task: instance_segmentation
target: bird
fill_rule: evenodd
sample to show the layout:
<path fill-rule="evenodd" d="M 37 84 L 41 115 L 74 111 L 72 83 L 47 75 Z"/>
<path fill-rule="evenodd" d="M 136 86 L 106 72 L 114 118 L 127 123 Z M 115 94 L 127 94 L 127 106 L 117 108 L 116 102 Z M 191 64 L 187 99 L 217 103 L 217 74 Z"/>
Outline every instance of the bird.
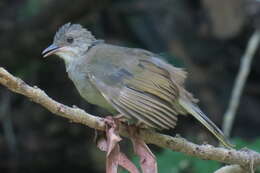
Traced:
<path fill-rule="evenodd" d="M 59 28 L 54 37 L 53 43 L 42 52 L 43 58 L 55 54 L 64 60 L 67 72 L 69 77 L 72 81 L 80 94 L 87 102 L 96 105 L 105 109 L 114 115 L 120 114 L 131 122 L 144 124 L 146 128 L 158 129 L 159 130 L 175 128 L 179 116 L 184 115 L 191 115 L 207 128 L 225 147 L 232 148 L 232 144 L 229 143 L 222 132 L 201 110 L 197 104 L 198 100 L 194 98 L 192 94 L 186 90 L 184 84 L 188 73 L 183 69 L 172 65 L 163 60 L 158 54 L 139 48 L 130 48 L 109 44 L 102 40 L 96 39 L 90 31 L 78 24 L 67 23 Z"/>

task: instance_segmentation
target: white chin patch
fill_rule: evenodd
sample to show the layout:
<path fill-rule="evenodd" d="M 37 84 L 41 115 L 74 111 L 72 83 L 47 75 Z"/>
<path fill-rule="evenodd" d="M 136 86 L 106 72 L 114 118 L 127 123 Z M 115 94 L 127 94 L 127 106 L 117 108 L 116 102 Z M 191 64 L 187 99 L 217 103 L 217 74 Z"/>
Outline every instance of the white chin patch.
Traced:
<path fill-rule="evenodd" d="M 77 55 L 74 49 L 66 47 L 62 47 L 64 48 L 60 48 L 62 49 L 54 53 L 63 59 L 67 62 L 71 62 L 75 57 L 76 59 L 76 55 Z"/>

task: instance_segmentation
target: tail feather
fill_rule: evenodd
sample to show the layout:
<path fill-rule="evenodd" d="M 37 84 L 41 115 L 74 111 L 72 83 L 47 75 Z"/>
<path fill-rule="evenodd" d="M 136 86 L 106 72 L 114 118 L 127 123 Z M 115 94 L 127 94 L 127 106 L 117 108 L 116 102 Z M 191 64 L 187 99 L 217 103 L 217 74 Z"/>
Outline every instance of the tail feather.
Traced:
<path fill-rule="evenodd" d="M 206 115 L 201 111 L 199 107 L 198 107 L 192 103 L 188 101 L 183 100 L 185 99 L 180 99 L 179 102 L 182 107 L 189 113 L 193 116 L 209 130 L 224 146 L 228 148 L 233 148 L 234 146 L 228 142 L 223 133 Z"/>

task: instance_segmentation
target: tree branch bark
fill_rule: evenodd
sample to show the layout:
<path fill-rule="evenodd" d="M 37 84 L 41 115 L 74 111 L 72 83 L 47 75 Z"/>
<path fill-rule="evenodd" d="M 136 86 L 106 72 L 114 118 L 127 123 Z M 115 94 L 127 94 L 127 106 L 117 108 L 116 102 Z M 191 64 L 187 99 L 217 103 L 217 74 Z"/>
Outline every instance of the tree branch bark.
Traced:
<path fill-rule="evenodd" d="M 229 166 L 225 166 L 221 168 L 214 172 L 215 173 L 244 173 L 247 171 L 243 169 L 238 165 L 227 165 Z"/>
<path fill-rule="evenodd" d="M 182 152 L 188 155 L 198 157 L 202 159 L 210 160 L 214 160 L 225 163 L 230 164 L 236 164 L 247 168 L 251 168 L 253 163 L 254 168 L 255 167 L 260 165 L 260 154 L 252 150 L 239 150 L 231 149 L 231 150 L 219 147 L 214 147 L 210 145 L 198 145 L 190 142 L 183 138 L 179 137 L 173 137 L 155 132 L 151 130 L 141 129 L 139 134 L 142 139 L 147 143 L 156 145 L 160 147 L 171 149 L 178 152 Z M 55 114 L 63 117 L 68 119 L 73 122 L 80 123 L 92 128 L 99 130 L 105 130 L 105 124 L 102 118 L 87 113 L 83 110 L 75 107 L 70 107 L 57 102 L 49 97 L 46 93 L 35 86 L 33 88 L 20 79 L 15 77 L 8 72 L 4 68 L 0 68 L 0 83 L 12 91 L 23 95 L 27 97 L 34 102 L 38 103 L 51 112 Z M 129 136 L 127 126 L 121 123 L 120 128 L 120 135 L 127 137 Z"/>

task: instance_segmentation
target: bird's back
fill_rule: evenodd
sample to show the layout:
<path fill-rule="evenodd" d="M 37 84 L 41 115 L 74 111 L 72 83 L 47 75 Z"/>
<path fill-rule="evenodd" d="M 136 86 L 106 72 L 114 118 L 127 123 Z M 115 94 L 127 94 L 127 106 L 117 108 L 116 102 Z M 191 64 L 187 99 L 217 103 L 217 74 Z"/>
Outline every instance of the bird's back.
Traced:
<path fill-rule="evenodd" d="M 91 48 L 83 59 L 77 66 L 81 74 L 85 74 L 86 82 L 76 85 L 82 96 L 91 103 L 98 105 L 111 111 L 119 112 L 129 119 L 141 122 L 150 127 L 161 129 L 169 129 L 175 127 L 179 114 L 190 114 L 199 121 L 227 147 L 231 146 L 227 141 L 221 131 L 199 108 L 196 104 L 197 100 L 184 88 L 184 83 L 186 76 L 186 72 L 167 63 L 161 60 L 154 53 L 140 49 L 135 49 L 109 45 L 105 44 L 100 44 Z M 72 77 L 77 84 L 76 77 Z"/>
<path fill-rule="evenodd" d="M 185 72 L 178 68 L 172 66 L 159 59 L 156 54 L 141 49 L 127 48 L 105 44 L 101 44 L 92 48 L 88 53 L 87 61 L 89 73 L 92 82 L 107 100 L 120 112 L 129 118 L 136 119 L 159 129 L 167 128 L 174 128 L 177 120 L 177 114 L 186 114 L 185 110 L 177 103 L 179 97 L 183 95 L 189 95 L 182 86 L 185 78 Z M 122 99 L 127 98 L 123 103 Z"/>

